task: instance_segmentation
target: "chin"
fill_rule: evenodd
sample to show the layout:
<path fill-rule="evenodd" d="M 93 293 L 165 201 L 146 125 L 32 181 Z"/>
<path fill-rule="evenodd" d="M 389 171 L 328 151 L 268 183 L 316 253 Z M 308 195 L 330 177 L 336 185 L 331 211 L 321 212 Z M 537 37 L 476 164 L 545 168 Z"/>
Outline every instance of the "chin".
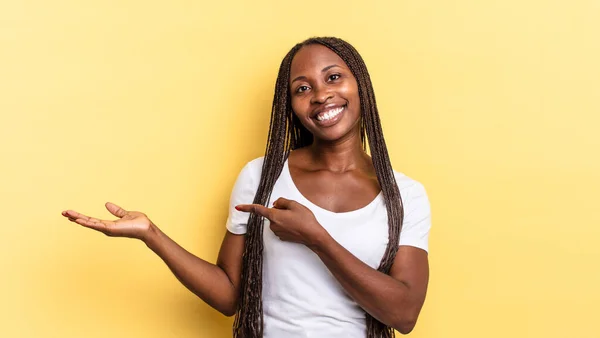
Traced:
<path fill-rule="evenodd" d="M 313 136 L 317 139 L 321 141 L 329 142 L 333 142 L 344 138 L 353 132 L 354 128 L 350 128 L 349 126 L 344 126 L 338 125 L 333 127 L 325 129 L 326 130 L 321 129 L 314 133 L 313 131 Z M 358 133 L 358 128 L 357 131 Z"/>

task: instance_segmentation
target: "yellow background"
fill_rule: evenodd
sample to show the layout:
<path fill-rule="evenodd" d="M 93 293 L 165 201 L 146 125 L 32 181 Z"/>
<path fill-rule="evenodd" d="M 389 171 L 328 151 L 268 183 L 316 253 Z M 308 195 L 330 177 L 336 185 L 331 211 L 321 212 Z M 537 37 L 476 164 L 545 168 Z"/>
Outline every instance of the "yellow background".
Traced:
<path fill-rule="evenodd" d="M 225 318 L 188 292 L 141 242 L 107 237 L 66 221 L 59 213 L 68 208 L 99 217 L 109 217 L 103 203 L 111 200 L 127 209 L 145 211 L 167 234 L 194 253 L 214 263 L 224 231 L 230 189 L 241 166 L 264 151 L 275 78 L 280 61 L 293 44 L 313 35 L 337 35 L 354 44 L 364 57 L 372 75 L 393 167 L 424 183 L 434 210 L 430 242 L 431 280 L 427 301 L 412 338 L 600 337 L 598 321 L 600 298 L 600 216 L 597 204 L 600 191 L 600 65 L 600 1 L 548 1 L 410 0 L 389 2 L 341 1 L 69 1 L 3 1 L 0 5 L 0 202 L 2 214 L 0 229 L 0 337 L 230 337 L 232 318 Z"/>

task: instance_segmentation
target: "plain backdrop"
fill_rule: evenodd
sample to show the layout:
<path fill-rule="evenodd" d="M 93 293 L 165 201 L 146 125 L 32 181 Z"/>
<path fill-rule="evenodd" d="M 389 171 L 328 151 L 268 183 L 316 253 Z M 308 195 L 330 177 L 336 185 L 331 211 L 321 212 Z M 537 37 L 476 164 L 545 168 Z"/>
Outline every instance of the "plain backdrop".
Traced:
<path fill-rule="evenodd" d="M 101 337 L 154 338 L 231 337 L 232 318 L 221 316 L 184 288 L 142 242 L 111 238 L 68 222 L 60 213 L 69 208 L 100 218 L 111 218 L 103 204 L 108 201 L 147 213 L 167 234 L 195 254 L 214 263 L 223 236 L 229 195 L 241 166 L 264 153 L 275 80 L 281 59 L 294 44 L 312 36 L 334 35 L 348 40 L 361 52 L 370 71 L 393 167 L 424 184 L 431 200 L 433 226 L 430 238 L 431 281 L 427 299 L 412 338 L 600 337 L 597 320 L 600 300 L 600 216 L 597 197 L 600 190 L 600 117 L 600 1 L 479 0 L 329 1 L 40 1 L 2 1 L 0 8 L 0 337 Z"/>

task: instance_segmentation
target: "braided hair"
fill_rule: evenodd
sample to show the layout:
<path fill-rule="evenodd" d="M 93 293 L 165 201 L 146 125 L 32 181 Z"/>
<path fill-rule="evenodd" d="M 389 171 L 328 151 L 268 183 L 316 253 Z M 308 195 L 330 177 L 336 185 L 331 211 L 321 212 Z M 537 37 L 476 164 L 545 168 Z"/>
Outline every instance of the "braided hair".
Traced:
<path fill-rule="evenodd" d="M 274 185 L 291 150 L 297 149 L 312 144 L 313 136 L 302 124 L 292 110 L 289 86 L 291 63 L 297 52 L 306 45 L 320 44 L 335 52 L 348 66 L 357 81 L 361 107 L 360 130 L 362 147 L 364 151 L 368 142 L 377 178 L 382 190 L 388 215 L 388 244 L 377 271 L 388 274 L 396 256 L 404 213 L 400 194 L 397 186 L 384 139 L 373 89 L 369 74 L 362 58 L 354 47 L 345 41 L 335 37 L 314 37 L 306 40 L 294 46 L 287 54 L 281 63 L 276 83 L 267 143 L 260 182 L 253 203 L 267 206 Z M 233 338 L 261 338 L 263 334 L 262 281 L 263 255 L 263 219 L 251 212 L 248 222 L 243 260 L 240 295 L 233 330 Z M 366 313 L 367 338 L 395 338 L 394 329 L 385 325 Z"/>

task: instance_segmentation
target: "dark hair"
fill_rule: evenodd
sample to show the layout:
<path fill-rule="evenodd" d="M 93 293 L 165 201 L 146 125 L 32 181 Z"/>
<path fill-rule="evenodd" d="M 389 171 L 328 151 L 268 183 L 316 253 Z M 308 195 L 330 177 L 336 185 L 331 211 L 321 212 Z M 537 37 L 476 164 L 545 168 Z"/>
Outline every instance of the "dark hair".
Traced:
<path fill-rule="evenodd" d="M 397 186 L 384 139 L 372 85 L 365 63 L 355 48 L 341 39 L 332 37 L 315 37 L 298 44 L 290 50 L 281 63 L 276 83 L 268 138 L 260 182 L 253 203 L 267 206 L 274 185 L 291 150 L 310 145 L 314 137 L 300 122 L 292 110 L 289 86 L 291 62 L 298 51 L 305 45 L 320 44 L 335 52 L 347 65 L 357 80 L 361 110 L 360 133 L 364 151 L 368 142 L 377 177 L 382 190 L 388 215 L 389 240 L 378 270 L 388 274 L 397 252 L 404 213 L 399 190 Z M 248 223 L 243 261 L 240 296 L 232 335 L 236 338 L 258 338 L 263 336 L 262 282 L 263 256 L 263 219 L 251 213 Z M 387 326 L 366 313 L 367 338 L 386 338 L 395 336 L 393 328 Z"/>

